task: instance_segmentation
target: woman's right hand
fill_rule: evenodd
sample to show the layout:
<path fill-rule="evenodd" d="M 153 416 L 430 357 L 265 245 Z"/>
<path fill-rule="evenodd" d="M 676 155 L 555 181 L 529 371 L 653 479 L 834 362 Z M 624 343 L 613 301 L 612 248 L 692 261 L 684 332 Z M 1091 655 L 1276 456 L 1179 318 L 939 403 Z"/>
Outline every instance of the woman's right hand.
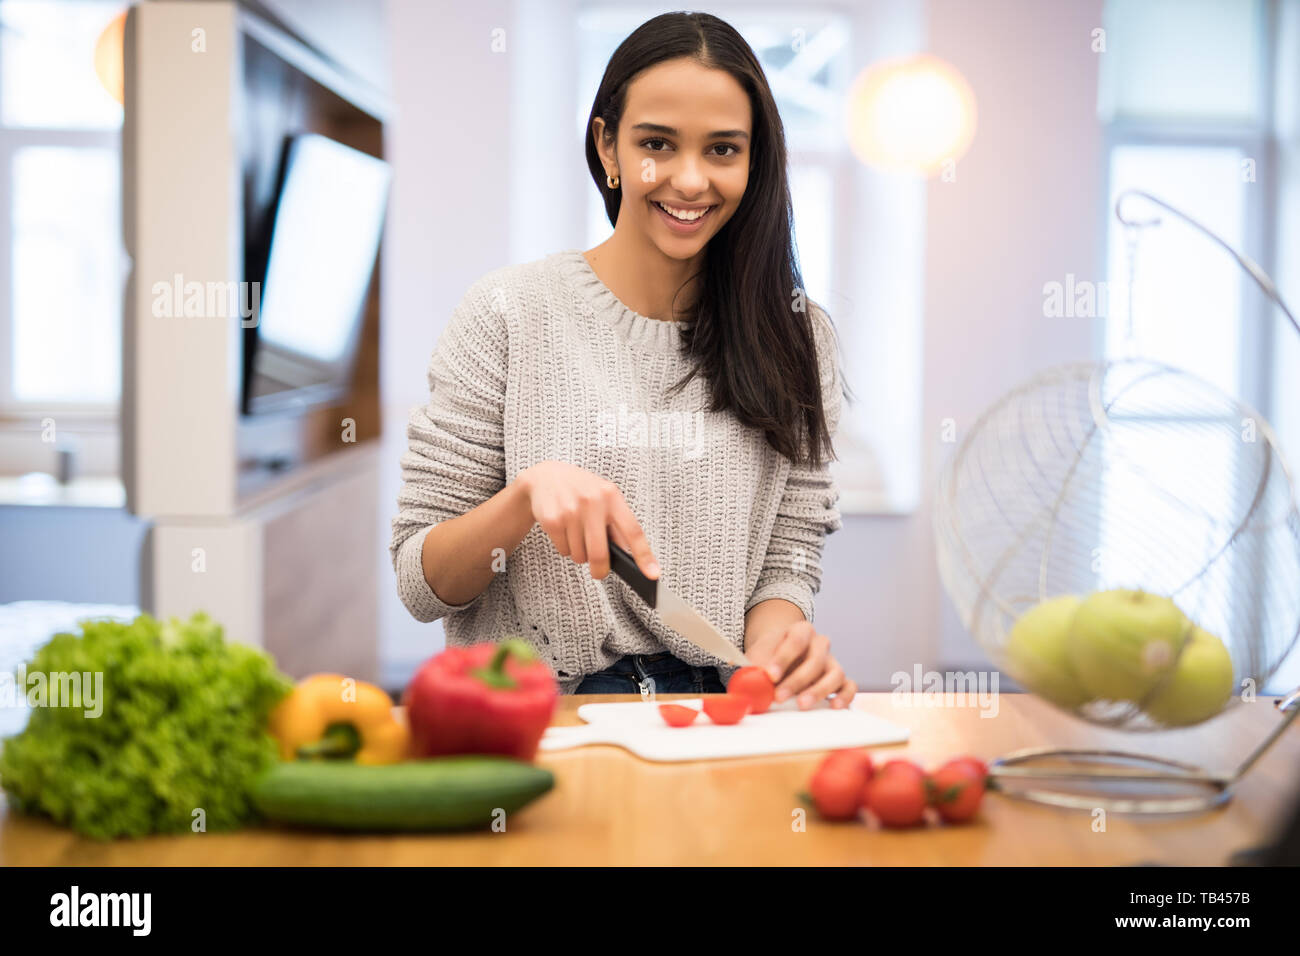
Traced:
<path fill-rule="evenodd" d="M 579 564 L 588 564 L 593 579 L 603 579 L 610 571 L 608 538 L 632 555 L 641 571 L 651 578 L 658 578 L 660 570 L 641 527 L 617 486 L 596 474 L 565 462 L 544 461 L 521 471 L 515 479 L 525 492 L 535 521 L 540 524 L 558 552 Z"/>

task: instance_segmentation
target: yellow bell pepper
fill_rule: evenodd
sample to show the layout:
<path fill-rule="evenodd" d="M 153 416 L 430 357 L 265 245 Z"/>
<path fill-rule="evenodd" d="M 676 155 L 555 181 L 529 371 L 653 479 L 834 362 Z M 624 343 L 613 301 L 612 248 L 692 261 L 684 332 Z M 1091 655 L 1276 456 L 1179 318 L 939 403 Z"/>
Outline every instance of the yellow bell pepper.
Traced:
<path fill-rule="evenodd" d="M 351 759 L 360 764 L 387 764 L 399 762 L 409 755 L 409 729 L 403 718 L 394 710 L 392 698 L 375 685 L 334 674 L 316 674 L 303 679 L 273 710 L 269 719 L 269 731 L 279 741 L 282 759 L 321 758 Z"/>

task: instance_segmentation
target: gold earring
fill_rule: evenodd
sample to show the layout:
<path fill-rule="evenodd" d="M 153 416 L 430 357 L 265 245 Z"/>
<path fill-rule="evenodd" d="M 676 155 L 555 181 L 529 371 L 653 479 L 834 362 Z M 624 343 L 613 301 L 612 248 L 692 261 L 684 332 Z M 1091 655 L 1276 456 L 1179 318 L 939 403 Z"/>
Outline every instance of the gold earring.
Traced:
<path fill-rule="evenodd" d="M 612 190 L 618 188 L 620 183 L 620 178 L 616 175 L 612 176 L 607 174 L 607 187 Z"/>

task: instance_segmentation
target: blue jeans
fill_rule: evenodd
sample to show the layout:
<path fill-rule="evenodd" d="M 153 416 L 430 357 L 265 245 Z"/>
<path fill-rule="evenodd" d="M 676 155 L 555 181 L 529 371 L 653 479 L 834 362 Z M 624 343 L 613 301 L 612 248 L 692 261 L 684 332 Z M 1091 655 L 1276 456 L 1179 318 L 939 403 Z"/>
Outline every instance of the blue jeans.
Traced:
<path fill-rule="evenodd" d="M 725 692 L 716 667 L 691 665 L 666 652 L 652 655 L 628 655 L 621 658 L 608 668 L 585 677 L 573 693 L 580 694 L 641 694 L 643 681 L 649 691 L 659 694 L 685 693 L 690 694 L 721 693 Z"/>

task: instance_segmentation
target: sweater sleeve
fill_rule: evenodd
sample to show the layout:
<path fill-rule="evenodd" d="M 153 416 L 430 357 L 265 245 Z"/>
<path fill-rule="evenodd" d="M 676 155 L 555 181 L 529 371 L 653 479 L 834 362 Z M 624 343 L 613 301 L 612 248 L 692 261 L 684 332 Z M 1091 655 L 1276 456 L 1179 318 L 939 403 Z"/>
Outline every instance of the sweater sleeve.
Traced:
<path fill-rule="evenodd" d="M 841 528 L 841 516 L 837 508 L 839 491 L 825 461 L 821 466 L 792 465 L 782 494 L 757 583 L 745 606 L 746 612 L 761 601 L 777 598 L 787 600 L 800 608 L 806 620 L 813 620 L 814 595 L 820 589 L 822 549 L 825 535 Z M 816 338 L 824 409 L 831 436 L 837 433 L 842 407 L 842 384 L 834 330 L 824 312 L 812 303 L 810 309 Z"/>
<path fill-rule="evenodd" d="M 390 546 L 400 599 L 414 618 L 425 623 L 471 607 L 482 598 L 482 593 L 461 605 L 446 604 L 430 587 L 423 573 L 422 554 L 423 542 L 431 527 L 473 509 L 505 486 L 505 464 L 503 415 L 507 373 L 508 339 L 501 303 L 493 297 L 493 291 L 482 279 L 470 288 L 455 309 L 435 348 L 428 373 L 430 401 L 411 410 L 407 428 L 408 448 L 401 458 L 401 484 Z"/>

